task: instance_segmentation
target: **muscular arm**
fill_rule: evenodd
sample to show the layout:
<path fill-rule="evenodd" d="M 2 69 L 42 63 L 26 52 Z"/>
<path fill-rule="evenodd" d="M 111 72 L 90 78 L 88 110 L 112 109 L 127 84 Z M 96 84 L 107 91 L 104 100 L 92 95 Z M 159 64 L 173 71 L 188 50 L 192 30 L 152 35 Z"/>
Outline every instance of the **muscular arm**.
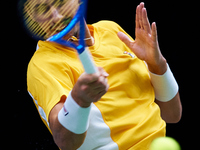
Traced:
<path fill-rule="evenodd" d="M 89 107 L 92 102 L 96 102 L 97 101 L 107 92 L 108 88 L 107 79 L 105 78 L 109 75 L 103 70 L 103 68 L 98 67 L 98 71 L 100 71 L 96 74 L 89 74 L 83 73 L 79 78 L 72 90 L 71 95 L 75 102 L 81 107 Z M 55 105 L 52 109 L 49 115 L 50 128 L 53 134 L 53 136 L 54 140 L 58 147 L 62 149 L 63 150 L 75 150 L 80 147 L 83 143 L 87 132 L 80 134 L 76 134 L 70 131 L 61 125 L 58 119 L 58 114 L 63 107 L 63 106 L 65 102 L 66 98 L 65 96 L 61 98 L 60 102 Z M 73 124 L 75 122 L 69 122 L 69 124 Z"/>
<path fill-rule="evenodd" d="M 158 105 L 160 107 L 161 113 L 161 117 L 168 123 L 176 123 L 180 121 L 182 114 L 182 107 L 180 99 L 179 92 L 178 92 L 175 97 L 170 100 L 171 101 L 166 102 L 162 102 L 155 99 L 155 101 Z M 148 65 L 149 71 L 158 75 L 161 75 L 165 73 L 167 69 L 166 59 L 162 59 L 162 61 L 156 66 L 154 66 Z"/>
<path fill-rule="evenodd" d="M 171 100 L 167 102 L 163 102 L 156 100 L 154 101 L 157 103 L 161 110 L 161 116 L 166 122 L 167 123 L 176 123 L 180 121 L 182 114 L 182 107 L 180 99 L 179 92 L 178 92 L 176 96 Z"/>
<path fill-rule="evenodd" d="M 147 15 L 147 11 L 145 7 L 144 8 L 144 3 L 140 3 L 137 7 L 136 12 L 136 21 L 135 34 L 136 38 L 133 42 L 128 36 L 121 32 L 118 33 L 118 37 L 136 54 L 138 58 L 146 62 L 148 66 L 149 71 L 155 74 L 160 75 L 164 74 L 167 70 L 167 66 L 166 61 L 161 52 L 159 46 L 157 36 L 157 31 L 156 24 L 155 22 L 150 25 Z M 161 115 L 164 120 L 169 123 L 175 123 L 179 121 L 181 117 L 182 112 L 182 108 L 180 100 L 179 93 L 177 93 L 175 97 L 169 101 L 167 102 L 161 102 L 157 100 L 154 101 L 159 105 L 159 106 L 161 110 Z"/>
<path fill-rule="evenodd" d="M 74 150 L 81 146 L 84 141 L 86 134 L 86 132 L 82 134 L 75 134 L 71 132 L 65 128 L 59 123 L 58 118 L 58 114 L 62 107 L 63 107 L 64 103 L 64 101 L 60 101 L 51 111 L 49 116 L 50 126 L 51 132 L 52 130 L 54 140 L 58 147 L 62 149 L 63 150 L 67 149 L 68 150 Z"/>
<path fill-rule="evenodd" d="M 166 123 L 176 123 L 180 121 L 182 114 L 182 107 L 180 97 L 178 92 L 175 97 L 170 100 L 167 102 L 162 102 L 156 99 L 155 100 L 155 101 L 158 105 L 160 108 L 161 112 L 161 116 Z M 158 75 L 161 75 L 165 73 L 167 69 L 166 59 L 165 61 L 164 57 L 161 62 L 156 66 L 151 66 L 150 64 L 148 65 L 149 71 Z"/>

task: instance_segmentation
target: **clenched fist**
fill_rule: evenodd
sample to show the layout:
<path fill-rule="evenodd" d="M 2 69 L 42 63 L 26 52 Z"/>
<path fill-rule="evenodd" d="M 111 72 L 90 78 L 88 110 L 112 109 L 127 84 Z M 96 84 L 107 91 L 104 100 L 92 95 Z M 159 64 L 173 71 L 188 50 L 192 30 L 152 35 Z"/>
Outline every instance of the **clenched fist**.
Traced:
<path fill-rule="evenodd" d="M 74 87 L 72 90 L 71 94 L 73 98 L 79 106 L 84 107 L 89 107 L 92 102 L 96 102 L 101 99 L 101 98 L 107 91 L 109 87 L 107 83 L 107 81 L 108 73 L 107 73 L 100 67 L 98 67 L 98 73 L 92 74 L 83 73 L 79 78 Z"/>

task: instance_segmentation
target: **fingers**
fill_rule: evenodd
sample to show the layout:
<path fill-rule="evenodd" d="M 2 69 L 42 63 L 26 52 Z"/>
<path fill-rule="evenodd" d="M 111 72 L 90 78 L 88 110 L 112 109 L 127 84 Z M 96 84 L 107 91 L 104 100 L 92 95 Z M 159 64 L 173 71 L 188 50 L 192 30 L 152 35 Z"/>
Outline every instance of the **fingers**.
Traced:
<path fill-rule="evenodd" d="M 147 14 L 146 7 L 145 9 L 144 4 L 143 2 L 139 4 L 136 9 L 136 28 L 142 29 L 146 31 L 148 33 L 152 32 L 151 31 L 150 25 Z"/>
<path fill-rule="evenodd" d="M 82 84 L 89 84 L 98 80 L 99 75 L 97 73 L 93 74 L 90 74 L 85 73 L 81 74 L 81 76 L 79 78 L 79 82 Z"/>
<path fill-rule="evenodd" d="M 78 80 L 74 86 L 72 90 L 72 96 L 75 100 L 81 107 L 82 105 L 84 106 L 96 101 L 100 100 L 102 96 L 106 93 L 109 87 L 107 81 L 108 73 L 105 72 L 103 68 L 99 67 L 98 66 L 98 70 L 99 72 L 94 74 L 90 74 L 84 73 L 80 76 Z"/>
<path fill-rule="evenodd" d="M 150 24 L 148 19 L 147 14 L 146 8 L 143 8 L 142 11 L 142 21 L 144 30 L 148 33 L 151 33 Z"/>
<path fill-rule="evenodd" d="M 141 4 L 137 6 L 136 13 L 136 21 L 137 23 L 136 24 L 138 28 L 143 28 L 142 17 L 142 10 L 144 7 L 144 3 L 142 2 L 143 3 L 139 3 Z"/>
<path fill-rule="evenodd" d="M 94 82 L 96 83 L 89 84 L 87 89 L 89 93 L 90 91 L 92 96 L 93 94 L 94 96 L 100 93 L 104 93 L 105 94 L 108 90 L 109 87 L 107 83 L 107 79 L 101 76 L 98 81 Z"/>
<path fill-rule="evenodd" d="M 105 77 L 105 78 L 109 76 L 110 75 L 106 72 L 104 70 L 102 67 L 98 67 L 98 73 L 90 74 L 85 73 L 85 72 L 82 74 L 81 75 L 79 78 L 80 82 L 84 84 L 89 84 L 97 81 L 101 75 L 102 76 Z"/>
<path fill-rule="evenodd" d="M 81 87 L 82 85 L 82 90 L 87 91 L 85 92 L 89 92 L 93 95 L 94 95 L 98 94 L 102 92 L 106 92 L 107 91 L 109 87 L 107 83 L 107 78 L 109 75 L 103 68 L 99 67 L 98 66 L 98 71 L 99 71 L 97 75 L 97 73 L 93 74 L 88 74 L 84 73 L 79 77 L 78 81 L 80 84 Z"/>
<path fill-rule="evenodd" d="M 89 84 L 87 85 L 91 86 L 89 87 L 95 91 L 95 93 L 98 93 L 102 91 L 107 91 L 108 89 L 108 87 L 107 80 L 108 82 L 107 77 L 110 75 L 106 72 L 105 71 L 102 67 L 98 67 L 99 75 L 98 79 L 96 81 Z"/>
<path fill-rule="evenodd" d="M 151 34 L 154 41 L 157 41 L 157 30 L 156 23 L 154 21 L 152 24 L 152 34 Z"/>
<path fill-rule="evenodd" d="M 139 4 L 136 9 L 136 15 L 135 19 L 136 29 L 139 28 L 140 28 L 139 17 Z"/>
<path fill-rule="evenodd" d="M 109 75 L 102 67 L 98 67 L 98 69 L 100 76 L 108 77 Z"/>

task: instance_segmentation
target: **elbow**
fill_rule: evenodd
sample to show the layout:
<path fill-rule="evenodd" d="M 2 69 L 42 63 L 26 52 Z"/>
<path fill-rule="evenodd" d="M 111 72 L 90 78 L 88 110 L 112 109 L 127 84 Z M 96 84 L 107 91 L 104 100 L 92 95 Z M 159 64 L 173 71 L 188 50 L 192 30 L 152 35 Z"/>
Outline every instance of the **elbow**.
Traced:
<path fill-rule="evenodd" d="M 57 134 L 59 133 L 54 133 L 56 134 L 53 134 L 53 138 L 55 143 L 61 150 L 65 150 L 68 149 L 73 150 L 73 147 L 69 145 L 67 143 L 67 140 L 64 141 L 64 140 L 61 135 Z M 71 148 L 67 148 L 67 145 L 68 145 L 68 147 L 72 147 Z"/>
<path fill-rule="evenodd" d="M 175 117 L 167 118 L 164 119 L 166 123 L 177 123 L 181 120 L 181 116 L 173 116 Z"/>
<path fill-rule="evenodd" d="M 71 143 L 65 141 L 56 139 L 54 137 L 54 141 L 57 146 L 62 150 L 75 150 L 79 148 L 81 146 L 75 145 L 74 146 L 72 141 Z"/>
<path fill-rule="evenodd" d="M 86 135 L 87 132 L 86 132 L 82 134 L 75 134 L 71 132 L 70 131 L 65 129 L 66 128 L 61 127 L 61 130 L 57 130 L 56 133 L 54 129 L 52 132 L 53 134 L 53 138 L 56 145 L 62 150 L 75 150 L 79 148 L 83 143 L 85 139 Z"/>
<path fill-rule="evenodd" d="M 79 148 L 83 143 L 85 141 L 81 140 L 80 140 L 73 138 L 73 135 L 66 138 L 66 135 L 65 138 L 61 136 L 54 135 L 53 138 L 56 145 L 62 150 L 75 150 Z"/>
<path fill-rule="evenodd" d="M 182 116 L 182 110 L 178 111 L 180 112 L 173 113 L 169 115 L 168 114 L 165 118 L 163 115 L 162 119 L 163 117 L 163 121 L 164 119 L 166 123 L 177 123 L 181 120 Z"/>
<path fill-rule="evenodd" d="M 182 116 L 182 112 L 181 112 L 174 118 L 174 122 L 172 123 L 177 123 L 181 120 Z"/>
<path fill-rule="evenodd" d="M 156 100 L 156 102 L 160 108 L 161 112 L 161 116 L 163 120 L 167 123 L 177 123 L 181 120 L 182 116 L 182 106 L 180 100 L 179 94 L 176 94 L 178 95 L 171 100 L 167 102 L 161 102 Z"/>
<path fill-rule="evenodd" d="M 68 145 L 68 149 L 67 146 L 66 140 L 65 143 L 62 139 L 55 136 L 53 136 L 54 141 L 57 146 L 62 150 L 68 150 L 66 149 L 73 150 L 74 150 L 72 146 Z"/>
<path fill-rule="evenodd" d="M 62 126 L 58 120 L 58 113 L 63 106 L 63 103 L 58 103 L 51 111 L 49 117 L 49 119 L 50 127 L 55 144 L 62 150 L 75 150 L 79 148 L 83 143 L 86 136 L 86 132 L 82 134 L 76 134 L 68 130 L 64 127 Z"/>

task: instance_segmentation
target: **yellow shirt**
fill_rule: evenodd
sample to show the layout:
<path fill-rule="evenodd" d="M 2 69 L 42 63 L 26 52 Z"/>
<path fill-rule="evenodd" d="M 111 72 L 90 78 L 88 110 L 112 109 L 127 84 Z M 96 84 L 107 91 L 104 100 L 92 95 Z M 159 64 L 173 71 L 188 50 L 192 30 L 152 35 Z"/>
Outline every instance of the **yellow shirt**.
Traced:
<path fill-rule="evenodd" d="M 165 136 L 165 122 L 161 119 L 159 106 L 154 102 L 155 98 L 154 90 L 151 84 L 147 68 L 144 62 L 136 57 L 132 51 L 116 36 L 119 31 L 125 32 L 120 26 L 113 22 L 109 21 L 101 21 L 89 26 L 89 28 L 95 40 L 94 46 L 88 47 L 97 66 L 102 66 L 109 75 L 108 80 L 109 88 L 108 92 L 96 103 L 92 104 L 93 108 L 91 114 L 90 124 L 86 138 L 80 149 L 118 149 L 123 150 L 128 149 L 132 150 L 141 149 L 148 149 L 151 141 L 157 137 Z M 30 62 L 28 67 L 27 78 L 28 90 L 34 101 L 42 119 L 49 129 L 48 117 L 51 110 L 60 100 L 63 96 L 67 96 L 72 89 L 78 78 L 84 71 L 82 65 L 78 59 L 77 54 L 74 50 L 55 43 L 39 41 L 39 48 L 35 53 Z"/>

